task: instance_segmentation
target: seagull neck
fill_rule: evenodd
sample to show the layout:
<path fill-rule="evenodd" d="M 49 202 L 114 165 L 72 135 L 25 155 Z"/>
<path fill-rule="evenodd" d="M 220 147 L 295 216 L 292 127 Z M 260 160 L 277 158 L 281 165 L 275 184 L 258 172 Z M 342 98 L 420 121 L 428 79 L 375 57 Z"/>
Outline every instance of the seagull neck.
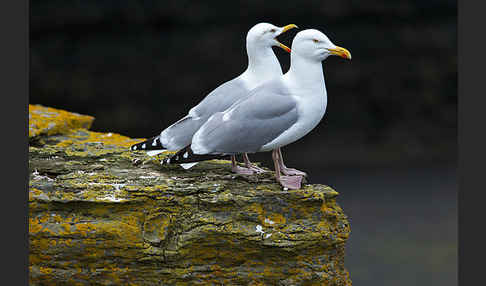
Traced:
<path fill-rule="evenodd" d="M 291 64 L 287 76 L 293 79 L 293 82 L 297 83 L 300 86 L 312 87 L 314 86 L 325 87 L 324 75 L 323 72 L 322 63 L 319 61 L 311 61 L 301 57 L 291 54 Z"/>
<path fill-rule="evenodd" d="M 245 73 L 253 81 L 263 82 L 270 79 L 270 78 L 282 75 L 282 70 L 280 64 L 271 47 L 267 47 L 263 48 L 254 46 L 251 47 L 247 45 L 248 63 L 248 67 Z"/>

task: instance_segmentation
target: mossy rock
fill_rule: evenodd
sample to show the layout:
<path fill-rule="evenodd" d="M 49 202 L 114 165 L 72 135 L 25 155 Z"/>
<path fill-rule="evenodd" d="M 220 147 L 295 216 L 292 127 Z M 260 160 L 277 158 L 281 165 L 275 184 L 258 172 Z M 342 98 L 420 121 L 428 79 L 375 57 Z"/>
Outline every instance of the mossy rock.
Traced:
<path fill-rule="evenodd" d="M 201 163 L 187 171 L 178 166 L 160 166 L 161 157 L 148 157 L 142 152 L 130 152 L 127 147 L 143 139 L 133 139 L 114 133 L 100 133 L 87 130 L 86 116 L 50 109 L 46 110 L 64 115 L 60 118 L 35 116 L 35 126 L 48 126 L 52 122 L 61 127 L 55 131 L 36 131 L 32 133 L 29 155 L 30 178 L 29 183 L 29 276 L 31 285 L 352 285 L 344 264 L 344 252 L 350 229 L 346 216 L 336 201 L 338 193 L 329 187 L 322 185 L 306 185 L 300 190 L 284 190 L 276 183 L 272 172 L 249 176 L 237 175 L 230 172 L 229 161 L 217 160 Z M 44 107 L 29 108 L 30 112 Z"/>

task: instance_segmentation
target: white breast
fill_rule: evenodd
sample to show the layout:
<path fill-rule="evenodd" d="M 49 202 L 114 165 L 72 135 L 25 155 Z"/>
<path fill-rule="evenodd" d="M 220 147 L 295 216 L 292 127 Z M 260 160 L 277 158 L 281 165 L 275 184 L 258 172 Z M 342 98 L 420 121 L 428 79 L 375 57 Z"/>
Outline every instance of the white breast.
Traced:
<path fill-rule="evenodd" d="M 318 90 L 301 90 L 297 93 L 291 93 L 300 95 L 294 97 L 297 102 L 297 110 L 299 117 L 296 123 L 276 138 L 262 147 L 259 151 L 269 151 L 279 147 L 282 147 L 298 140 L 307 134 L 316 127 L 323 117 L 324 116 L 327 104 L 327 96 L 325 88 Z"/>

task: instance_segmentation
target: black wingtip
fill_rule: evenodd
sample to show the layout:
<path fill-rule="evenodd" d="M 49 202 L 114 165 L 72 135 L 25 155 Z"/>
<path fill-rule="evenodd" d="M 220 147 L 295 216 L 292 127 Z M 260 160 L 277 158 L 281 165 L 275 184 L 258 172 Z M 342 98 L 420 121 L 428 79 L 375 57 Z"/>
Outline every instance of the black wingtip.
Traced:
<path fill-rule="evenodd" d="M 145 151 L 156 150 L 166 149 L 162 144 L 159 136 L 155 136 L 150 138 L 145 141 L 135 144 L 130 147 L 130 150 L 134 151 L 139 150 Z"/>
<path fill-rule="evenodd" d="M 175 154 L 162 160 L 161 165 L 168 164 L 180 164 L 191 163 L 209 160 L 218 159 L 222 159 L 226 157 L 226 155 L 220 155 L 202 154 L 204 155 L 194 154 L 194 153 L 191 148 L 190 145 L 189 145 L 184 148 L 180 150 Z"/>

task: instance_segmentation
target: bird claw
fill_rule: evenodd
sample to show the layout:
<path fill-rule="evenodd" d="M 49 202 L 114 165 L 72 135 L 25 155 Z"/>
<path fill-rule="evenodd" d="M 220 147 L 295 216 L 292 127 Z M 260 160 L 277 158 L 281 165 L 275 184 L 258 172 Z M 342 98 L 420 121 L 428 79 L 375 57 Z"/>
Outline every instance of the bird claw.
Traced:
<path fill-rule="evenodd" d="M 293 168 L 288 168 L 284 167 L 286 168 L 281 168 L 281 172 L 285 175 L 290 176 L 299 176 L 308 177 L 307 173 L 304 172 Z"/>
<path fill-rule="evenodd" d="M 239 174 L 247 175 L 251 175 L 255 173 L 255 171 L 251 169 L 238 166 L 232 166 L 232 172 Z"/>
<path fill-rule="evenodd" d="M 255 165 L 251 164 L 250 166 L 247 166 L 247 169 L 249 169 L 253 171 L 258 174 L 267 172 L 267 171 Z"/>
<path fill-rule="evenodd" d="M 292 189 L 300 189 L 303 177 L 301 176 L 280 176 L 280 178 L 276 180 L 285 188 Z"/>

